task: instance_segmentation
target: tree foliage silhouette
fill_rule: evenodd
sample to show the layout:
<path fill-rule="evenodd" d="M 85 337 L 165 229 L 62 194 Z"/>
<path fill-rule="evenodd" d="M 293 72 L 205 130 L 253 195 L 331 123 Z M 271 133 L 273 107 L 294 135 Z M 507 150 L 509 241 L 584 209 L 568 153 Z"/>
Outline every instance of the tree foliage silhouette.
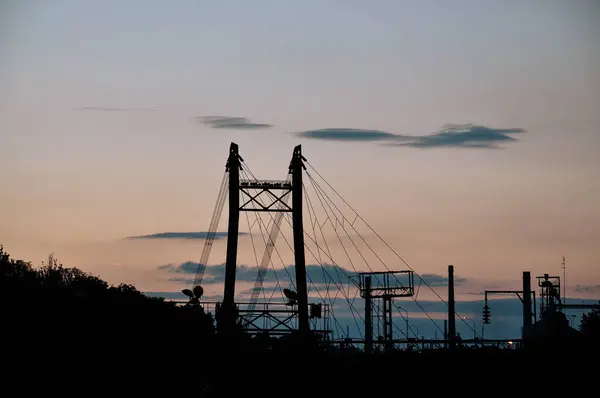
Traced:
<path fill-rule="evenodd" d="M 583 334 L 587 336 L 592 337 L 600 338 L 600 309 L 595 309 L 591 310 L 588 314 L 583 314 L 580 325 L 580 329 Z"/>
<path fill-rule="evenodd" d="M 0 245 L 0 298 L 3 304 L 1 313 L 3 329 L 2 338 L 5 347 L 13 348 L 3 358 L 5 364 L 9 363 L 16 369 L 28 369 L 34 364 L 37 369 L 43 369 L 43 377 L 75 377 L 68 382 L 84 383 L 105 378 L 104 388 L 110 389 L 117 385 L 135 385 L 140 376 L 145 379 L 145 389 L 162 380 L 160 363 L 177 364 L 192 351 L 209 359 L 214 339 L 214 323 L 211 314 L 205 313 L 199 305 L 179 307 L 161 298 L 147 297 L 132 285 L 124 284 L 112 286 L 103 280 L 76 268 L 66 268 L 50 255 L 48 263 L 36 268 L 31 263 L 13 259 Z M 200 372 L 195 379 L 199 386 L 211 375 L 208 363 L 198 362 L 194 368 Z M 36 387 L 26 383 L 21 388 Z"/>

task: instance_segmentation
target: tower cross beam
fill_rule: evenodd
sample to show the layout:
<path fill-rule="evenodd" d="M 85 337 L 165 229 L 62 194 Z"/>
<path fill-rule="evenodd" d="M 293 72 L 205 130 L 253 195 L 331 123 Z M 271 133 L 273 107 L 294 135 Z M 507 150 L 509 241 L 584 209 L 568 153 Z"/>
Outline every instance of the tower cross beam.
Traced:
<path fill-rule="evenodd" d="M 261 187 L 259 192 L 255 194 L 248 192 L 247 188 L 240 187 L 240 191 L 248 198 L 245 203 L 242 204 L 239 209 L 241 211 L 252 211 L 291 212 L 293 209 L 282 200 L 291 192 L 291 189 L 285 189 L 281 194 L 276 194 L 271 191 L 272 188 L 265 188 Z M 268 194 L 270 201 L 268 205 L 261 203 L 257 200 L 264 193 Z M 279 208 L 273 208 L 278 202 L 282 206 Z M 251 202 L 259 207 L 250 207 Z M 277 189 L 282 190 L 282 187 Z"/>

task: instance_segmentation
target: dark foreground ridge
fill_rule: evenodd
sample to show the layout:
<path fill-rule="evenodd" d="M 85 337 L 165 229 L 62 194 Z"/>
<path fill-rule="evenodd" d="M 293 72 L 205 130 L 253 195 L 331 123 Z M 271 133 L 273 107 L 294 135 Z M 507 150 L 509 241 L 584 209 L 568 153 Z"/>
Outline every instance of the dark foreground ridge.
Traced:
<path fill-rule="evenodd" d="M 110 286 L 100 279 L 75 268 L 68 268 L 51 261 L 42 268 L 34 268 L 28 263 L 12 259 L 0 248 L 0 297 L 2 305 L 2 388 L 7 396 L 31 396 L 35 394 L 66 396 L 139 397 L 143 396 L 172 397 L 284 396 L 329 397 L 371 396 L 380 393 L 403 395 L 410 393 L 480 396 L 505 392 L 517 396 L 526 391 L 544 394 L 564 389 L 571 393 L 596 390 L 590 377 L 597 375 L 598 333 L 598 311 L 587 317 L 587 332 L 575 339 L 544 337 L 518 350 L 502 350 L 495 348 L 459 348 L 453 352 L 446 350 L 365 355 L 358 351 L 329 346 L 292 336 L 281 339 L 252 339 L 240 332 L 226 339 L 216 334 L 213 317 L 198 306 L 178 307 L 162 299 L 147 297 L 130 285 Z"/>

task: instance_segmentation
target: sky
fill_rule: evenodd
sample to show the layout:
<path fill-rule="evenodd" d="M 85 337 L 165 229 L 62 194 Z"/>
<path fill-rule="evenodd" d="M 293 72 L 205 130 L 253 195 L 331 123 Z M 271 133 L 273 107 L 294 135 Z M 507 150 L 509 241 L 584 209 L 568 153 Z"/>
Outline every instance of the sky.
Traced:
<path fill-rule="evenodd" d="M 14 256 L 38 264 L 52 251 L 65 265 L 76 266 L 114 283 L 131 282 L 144 291 L 177 292 L 188 283 L 174 280 L 165 267 L 199 261 L 205 241 L 198 234 L 192 239 L 163 238 L 126 238 L 172 232 L 207 232 L 224 171 L 230 142 L 237 143 L 247 166 L 261 179 L 285 179 L 293 147 L 299 145 L 313 168 L 333 187 L 418 274 L 444 275 L 449 263 L 466 282 L 456 290 L 460 297 L 491 288 L 518 288 L 522 272 L 561 274 L 562 256 L 567 258 L 567 295 L 583 298 L 600 297 L 600 178 L 600 46 L 600 3 L 591 0 L 421 1 L 378 0 L 230 1 L 25 1 L 0 2 L 0 243 Z M 361 228 L 392 270 L 407 268 L 364 224 Z M 240 236 L 239 265 L 257 266 L 251 242 L 258 232 Z M 208 265 L 224 263 L 225 239 L 217 239 Z M 276 270 L 293 261 L 284 241 L 277 242 L 288 255 L 273 265 Z M 335 261 L 342 269 L 353 270 L 342 254 Z M 222 215 L 219 232 L 226 232 L 227 214 Z M 332 228 L 324 233 L 328 241 L 337 239 Z M 244 214 L 240 229 L 249 233 Z M 356 260 L 359 272 L 370 268 Z M 319 263 L 307 253 L 308 263 Z"/>

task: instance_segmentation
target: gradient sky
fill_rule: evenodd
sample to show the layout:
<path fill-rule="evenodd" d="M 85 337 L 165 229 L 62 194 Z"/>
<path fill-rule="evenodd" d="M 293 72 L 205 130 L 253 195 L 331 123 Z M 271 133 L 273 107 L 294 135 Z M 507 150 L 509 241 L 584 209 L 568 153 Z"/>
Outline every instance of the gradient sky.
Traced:
<path fill-rule="evenodd" d="M 458 274 L 474 281 L 468 291 L 501 286 L 518 289 L 521 271 L 559 273 L 562 256 L 567 256 L 569 289 L 586 285 L 592 298 L 600 295 L 600 45 L 600 5 L 597 1 L 519 0 L 400 1 L 396 0 L 112 1 L 57 0 L 53 1 L 4 1 L 0 7 L 0 243 L 16 257 L 39 263 L 52 251 L 65 264 L 83 268 L 113 282 L 128 281 L 143 290 L 176 291 L 182 288 L 156 267 L 199 260 L 203 240 L 129 240 L 125 237 L 166 232 L 207 231 L 231 140 L 239 144 L 242 157 L 259 178 L 284 179 L 294 145 L 301 144 L 308 160 L 418 272 L 444 274 L 447 264 L 455 264 Z M 361 141 L 308 139 L 294 133 L 333 128 L 374 130 L 404 136 L 433 135 L 448 124 L 468 124 L 495 129 L 524 129 L 498 148 L 389 146 L 367 138 Z M 194 118 L 213 115 L 245 117 L 254 123 L 269 124 L 270 128 L 214 128 Z M 241 237 L 240 264 L 255 264 L 249 237 Z M 224 242 L 219 240 L 211 257 L 211 265 L 224 262 Z M 390 259 L 389 268 L 406 269 Z M 225 231 L 225 215 L 219 230 Z"/>

